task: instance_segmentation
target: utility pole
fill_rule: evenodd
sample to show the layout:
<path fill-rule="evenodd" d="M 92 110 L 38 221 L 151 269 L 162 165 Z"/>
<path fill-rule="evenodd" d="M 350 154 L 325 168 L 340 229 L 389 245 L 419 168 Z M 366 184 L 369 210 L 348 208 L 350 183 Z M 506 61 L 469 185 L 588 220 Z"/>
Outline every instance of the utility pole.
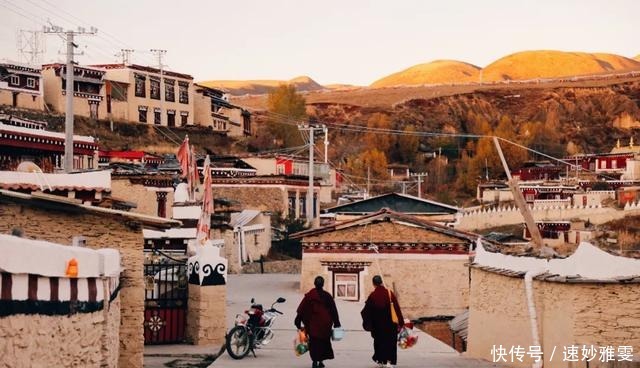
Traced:
<path fill-rule="evenodd" d="M 130 49 L 121 49 L 119 53 L 115 55 L 122 58 L 122 64 L 125 66 L 130 65 L 131 59 L 131 54 L 136 50 Z"/>
<path fill-rule="evenodd" d="M 323 128 L 324 134 L 324 163 L 327 164 L 328 162 L 328 147 L 329 143 L 328 138 L 328 129 L 325 125 Z"/>
<path fill-rule="evenodd" d="M 530 234 L 533 242 L 538 249 L 542 249 L 543 245 L 542 237 L 533 217 L 520 190 L 517 180 L 512 178 L 509 168 L 501 148 L 498 138 L 494 136 L 493 139 L 498 153 L 508 179 L 508 184 L 513 193 L 515 203 L 520 210 Z"/>
<path fill-rule="evenodd" d="M 45 51 L 45 40 L 43 31 L 27 30 L 20 29 L 17 34 L 17 46 L 18 50 L 22 56 L 22 59 L 30 65 L 36 65 L 40 66 L 42 63 L 42 56 Z"/>
<path fill-rule="evenodd" d="M 418 197 L 421 198 L 422 198 L 422 178 L 429 175 L 428 174 L 427 172 L 426 172 L 422 172 L 424 173 L 415 173 L 410 175 L 413 176 L 417 177 L 418 191 Z"/>
<path fill-rule="evenodd" d="M 164 116 L 164 99 L 165 97 L 163 92 L 164 86 L 164 81 L 163 79 L 164 71 L 163 69 L 164 65 L 162 61 L 163 56 L 168 52 L 164 49 L 151 49 L 150 52 L 155 53 L 158 59 L 158 65 L 160 72 L 160 85 L 159 89 L 160 97 L 160 125 L 163 126 Z"/>
<path fill-rule="evenodd" d="M 95 35 L 98 29 L 92 26 L 88 32 L 84 27 L 78 27 L 77 31 L 71 30 L 63 31 L 62 27 L 54 26 L 49 27 L 44 26 L 44 34 L 56 34 L 63 37 L 67 43 L 66 62 L 66 96 L 65 119 L 65 144 L 64 165 L 65 173 L 71 173 L 73 170 L 74 152 L 73 148 L 74 118 L 73 102 L 74 94 L 74 55 L 82 55 L 82 53 L 78 54 L 74 54 L 74 48 L 79 47 L 74 41 L 75 35 Z"/>
<path fill-rule="evenodd" d="M 365 199 L 368 199 L 370 195 L 370 175 L 371 177 L 370 165 L 368 165 L 367 168 L 367 189 Z"/>
<path fill-rule="evenodd" d="M 307 221 L 312 225 L 315 217 L 314 206 L 314 149 L 315 151 L 314 133 L 316 130 L 321 131 L 326 131 L 326 126 L 323 125 L 319 126 L 310 125 L 310 124 L 305 125 L 298 125 L 298 129 L 302 131 L 309 131 L 309 158 L 308 177 L 308 181 L 306 213 Z"/>

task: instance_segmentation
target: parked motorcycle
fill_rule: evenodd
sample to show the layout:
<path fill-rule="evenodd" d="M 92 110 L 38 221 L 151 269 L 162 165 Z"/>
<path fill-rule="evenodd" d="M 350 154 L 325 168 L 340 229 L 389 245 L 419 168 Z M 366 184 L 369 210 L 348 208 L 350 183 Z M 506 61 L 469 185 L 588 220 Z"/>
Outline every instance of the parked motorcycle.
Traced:
<path fill-rule="evenodd" d="M 230 356 L 235 359 L 242 359 L 251 351 L 255 357 L 255 349 L 268 344 L 273 339 L 274 335 L 272 328 L 278 315 L 282 315 L 283 313 L 275 309 L 274 305 L 278 303 L 284 303 L 286 300 L 280 296 L 265 312 L 261 304 L 256 304 L 253 298 L 251 300 L 251 307 L 242 314 L 236 314 L 235 325 L 228 333 L 226 339 L 226 349 Z"/>

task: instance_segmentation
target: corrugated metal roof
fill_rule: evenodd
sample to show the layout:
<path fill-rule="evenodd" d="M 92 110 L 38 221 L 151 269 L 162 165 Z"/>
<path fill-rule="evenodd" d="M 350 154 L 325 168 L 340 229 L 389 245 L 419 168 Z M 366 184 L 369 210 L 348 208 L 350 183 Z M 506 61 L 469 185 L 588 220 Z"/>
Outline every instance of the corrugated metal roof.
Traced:
<path fill-rule="evenodd" d="M 229 226 L 235 229 L 235 228 L 240 226 L 244 226 L 250 222 L 257 217 L 261 212 L 257 210 L 244 210 L 238 214 L 233 214 L 230 221 Z"/>
<path fill-rule="evenodd" d="M 467 309 L 466 311 L 458 315 L 452 319 L 449 323 L 451 330 L 461 337 L 462 340 L 467 341 L 468 330 L 468 326 L 469 310 Z"/>

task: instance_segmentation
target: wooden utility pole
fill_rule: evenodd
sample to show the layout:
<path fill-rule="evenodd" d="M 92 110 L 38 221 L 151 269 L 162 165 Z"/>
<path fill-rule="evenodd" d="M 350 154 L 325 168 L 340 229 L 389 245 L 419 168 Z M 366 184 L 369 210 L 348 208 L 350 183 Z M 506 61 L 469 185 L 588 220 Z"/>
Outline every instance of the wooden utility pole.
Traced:
<path fill-rule="evenodd" d="M 542 237 L 528 206 L 520 189 L 517 180 L 512 178 L 509 168 L 501 148 L 498 138 L 494 136 L 493 139 L 501 161 L 508 179 L 507 183 L 513 194 L 516 205 L 519 209 L 524 219 L 534 244 L 538 249 L 542 249 L 543 245 Z"/>

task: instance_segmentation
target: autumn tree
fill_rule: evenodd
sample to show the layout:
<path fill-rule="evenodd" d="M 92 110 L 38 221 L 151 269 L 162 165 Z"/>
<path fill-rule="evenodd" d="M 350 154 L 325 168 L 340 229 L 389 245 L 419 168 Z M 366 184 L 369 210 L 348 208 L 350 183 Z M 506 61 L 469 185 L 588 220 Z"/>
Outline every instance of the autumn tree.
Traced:
<path fill-rule="evenodd" d="M 270 114 L 267 124 L 270 132 L 282 147 L 290 147 L 304 144 L 300 133 L 295 123 L 305 121 L 307 117 L 306 112 L 306 101 L 301 95 L 297 93 L 295 86 L 282 84 L 269 93 L 267 101 L 268 110 Z"/>
<path fill-rule="evenodd" d="M 388 178 L 387 168 L 388 164 L 387 158 L 385 153 L 377 149 L 373 148 L 351 157 L 347 163 L 346 168 L 351 175 L 361 178 L 366 178 L 369 171 L 372 179 L 384 179 Z"/>
<path fill-rule="evenodd" d="M 418 154 L 419 140 L 418 136 L 415 135 L 416 131 L 415 127 L 411 125 L 407 125 L 403 130 L 403 134 L 398 136 L 394 147 L 394 153 L 392 157 L 397 160 L 404 163 L 414 163 L 416 160 L 416 155 Z"/>
<path fill-rule="evenodd" d="M 367 149 L 376 149 L 385 153 L 389 152 L 392 143 L 392 136 L 387 133 L 379 133 L 371 132 L 365 134 L 364 141 Z M 386 114 L 376 113 L 367 120 L 367 127 L 377 129 L 391 129 L 391 120 Z"/>

